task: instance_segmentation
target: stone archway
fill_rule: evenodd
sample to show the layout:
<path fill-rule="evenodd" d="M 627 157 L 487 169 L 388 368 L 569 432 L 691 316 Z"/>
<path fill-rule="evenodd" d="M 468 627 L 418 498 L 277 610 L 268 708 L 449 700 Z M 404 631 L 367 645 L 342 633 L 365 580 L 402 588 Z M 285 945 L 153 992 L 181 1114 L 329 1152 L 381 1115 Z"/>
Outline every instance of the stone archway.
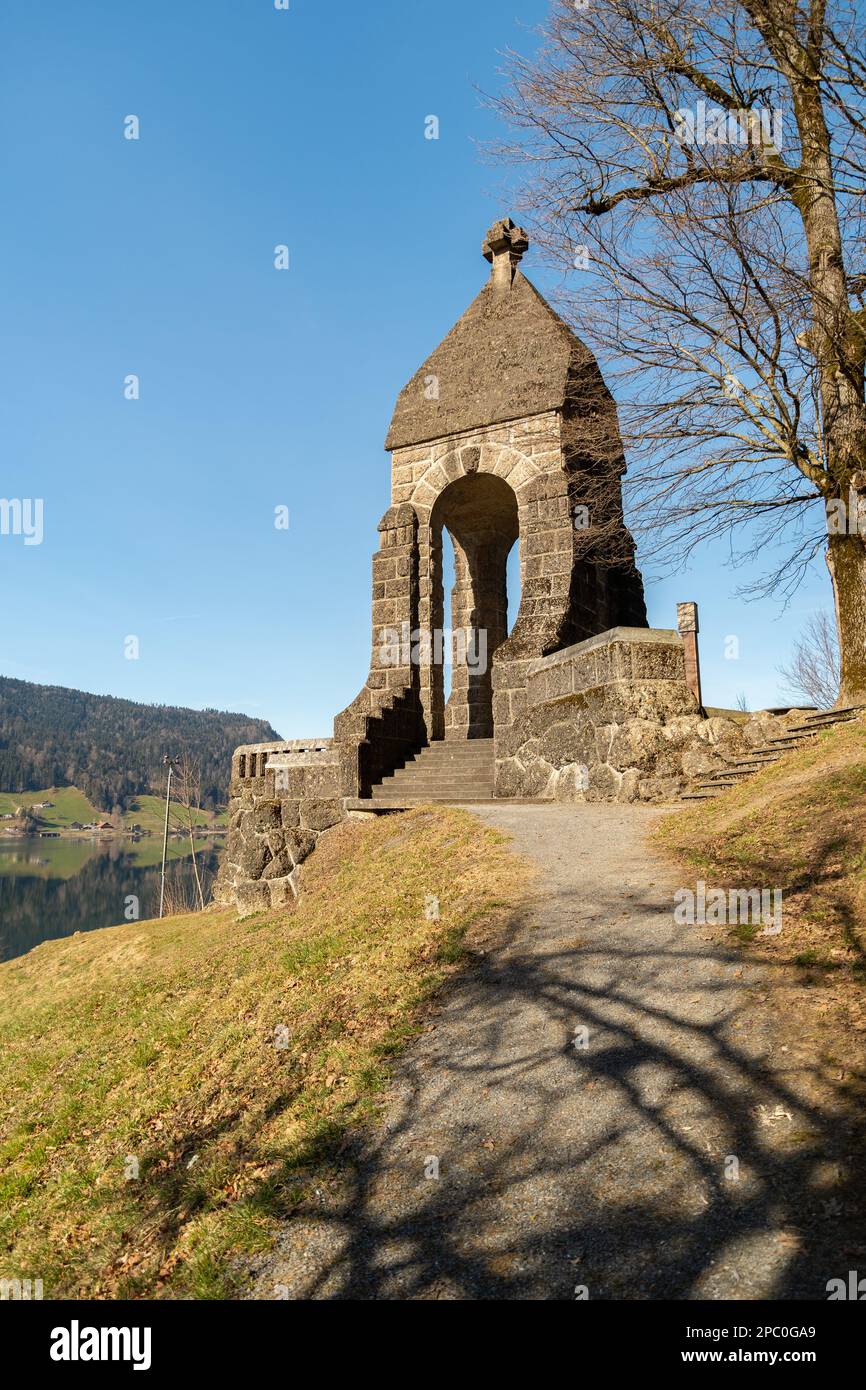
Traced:
<path fill-rule="evenodd" d="M 494 737 L 492 675 L 493 656 L 508 636 L 506 561 L 519 533 L 517 496 L 508 483 L 495 474 L 471 473 L 448 484 L 438 496 L 430 514 L 430 623 L 433 655 L 430 672 L 432 737 L 452 740 Z M 447 530 L 454 546 L 455 580 L 447 615 L 442 574 L 442 530 Z M 452 665 L 452 689 L 446 704 L 444 696 L 444 671 L 435 636 L 447 629 L 450 634 Z"/>
<path fill-rule="evenodd" d="M 620 477 L 625 467 L 614 405 L 594 358 L 518 269 L 527 239 L 507 218 L 492 228 L 482 248 L 493 273 L 468 310 L 400 392 L 385 444 L 392 455 L 392 502 L 379 524 L 380 548 L 373 560 L 371 668 L 363 688 L 334 724 L 344 794 L 365 799 L 379 782 L 432 742 L 494 739 L 497 774 L 530 739 L 527 681 L 532 663 L 617 625 L 647 625 L 642 585 L 633 561 L 633 544 L 621 518 Z M 475 662 L 456 662 L 447 703 L 441 649 L 444 631 L 467 631 L 486 635 L 484 670 Z M 516 538 L 520 547 L 520 606 L 509 634 L 505 561 Z M 446 530 L 455 545 L 455 583 L 448 607 L 442 589 L 442 536 Z M 454 757 L 483 750 L 453 749 Z"/>

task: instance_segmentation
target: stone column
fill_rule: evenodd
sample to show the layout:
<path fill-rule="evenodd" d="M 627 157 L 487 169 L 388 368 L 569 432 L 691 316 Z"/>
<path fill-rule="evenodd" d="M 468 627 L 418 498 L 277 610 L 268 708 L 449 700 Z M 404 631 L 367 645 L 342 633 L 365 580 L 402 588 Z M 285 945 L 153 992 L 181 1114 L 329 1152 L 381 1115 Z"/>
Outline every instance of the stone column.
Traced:
<path fill-rule="evenodd" d="M 445 711 L 445 739 L 468 739 L 470 722 L 469 707 L 469 675 L 465 664 L 461 661 L 459 648 L 454 641 L 454 635 L 472 628 L 476 618 L 476 606 L 471 561 L 465 544 L 452 534 L 454 550 L 454 567 L 455 581 L 450 597 L 451 650 L 442 656 L 451 662 L 451 691 Z"/>
<path fill-rule="evenodd" d="M 698 643 L 698 605 L 692 601 L 677 604 L 678 629 L 682 638 L 685 652 L 685 665 L 686 681 L 700 708 L 702 708 L 702 698 Z"/>
<path fill-rule="evenodd" d="M 420 644 L 422 657 L 419 674 L 420 697 L 428 740 L 444 738 L 445 719 L 444 706 L 444 674 L 442 662 L 434 660 L 433 635 L 437 630 L 441 633 L 444 623 L 444 603 L 442 583 L 442 527 L 434 524 L 426 527 L 426 535 L 419 540 L 419 611 L 418 624 L 422 640 Z"/>

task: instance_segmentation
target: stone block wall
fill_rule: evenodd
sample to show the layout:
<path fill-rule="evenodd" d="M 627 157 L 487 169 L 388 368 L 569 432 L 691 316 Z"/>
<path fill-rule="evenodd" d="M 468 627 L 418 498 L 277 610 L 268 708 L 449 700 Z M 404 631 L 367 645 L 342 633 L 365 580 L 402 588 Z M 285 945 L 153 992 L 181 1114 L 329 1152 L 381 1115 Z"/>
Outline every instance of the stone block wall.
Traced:
<path fill-rule="evenodd" d="M 243 746 L 234 751 L 230 790 L 228 838 L 214 892 L 215 902 L 236 905 L 242 914 L 292 905 L 298 894 L 299 867 L 314 848 L 319 835 L 344 817 L 339 750 L 332 739 L 321 739 Z"/>
<path fill-rule="evenodd" d="M 518 721 L 496 738 L 496 796 L 571 801 L 666 801 L 675 799 L 693 776 L 722 766 L 725 758 L 746 750 L 765 736 L 763 726 L 757 736 L 734 719 L 704 717 L 687 685 L 683 643 L 677 631 L 618 627 L 527 664 Z"/>

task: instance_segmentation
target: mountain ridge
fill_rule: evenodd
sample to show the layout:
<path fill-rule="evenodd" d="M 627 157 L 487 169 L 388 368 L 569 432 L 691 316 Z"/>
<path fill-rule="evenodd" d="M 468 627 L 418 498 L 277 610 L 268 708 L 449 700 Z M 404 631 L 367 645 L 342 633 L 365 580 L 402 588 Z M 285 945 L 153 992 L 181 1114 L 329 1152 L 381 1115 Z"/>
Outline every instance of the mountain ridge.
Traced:
<path fill-rule="evenodd" d="M 165 704 L 147 704 L 109 695 L 99 695 L 64 686 L 39 684 L 0 675 L 0 791 L 27 792 L 49 786 L 77 786 L 100 808 L 124 810 L 136 796 L 162 789 L 164 755 L 190 755 L 201 763 L 202 805 L 212 810 L 227 799 L 231 754 L 239 744 L 278 741 L 280 737 L 268 722 L 240 713 L 213 709 L 197 710 Z"/>

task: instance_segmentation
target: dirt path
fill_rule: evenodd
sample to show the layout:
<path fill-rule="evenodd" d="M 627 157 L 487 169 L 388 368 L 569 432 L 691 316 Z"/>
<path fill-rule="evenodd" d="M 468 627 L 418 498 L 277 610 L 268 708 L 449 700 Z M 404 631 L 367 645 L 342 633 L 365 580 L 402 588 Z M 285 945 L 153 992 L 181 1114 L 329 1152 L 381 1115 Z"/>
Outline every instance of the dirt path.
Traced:
<path fill-rule="evenodd" d="M 660 813 L 643 806 L 476 807 L 473 814 L 514 836 L 514 846 L 541 865 L 536 901 L 510 941 L 463 976 L 401 1066 L 386 1124 L 349 1162 L 346 1176 L 318 1194 L 284 1229 L 276 1254 L 260 1261 L 255 1271 L 257 1297 L 574 1299 L 585 1289 L 589 1298 L 823 1298 L 827 1281 L 857 1267 L 838 1156 L 845 1144 L 844 1125 L 821 1111 L 801 1061 L 794 1062 L 776 1032 L 765 972 L 696 929 L 673 924 L 672 894 L 685 881 L 648 848 L 644 838 Z"/>

